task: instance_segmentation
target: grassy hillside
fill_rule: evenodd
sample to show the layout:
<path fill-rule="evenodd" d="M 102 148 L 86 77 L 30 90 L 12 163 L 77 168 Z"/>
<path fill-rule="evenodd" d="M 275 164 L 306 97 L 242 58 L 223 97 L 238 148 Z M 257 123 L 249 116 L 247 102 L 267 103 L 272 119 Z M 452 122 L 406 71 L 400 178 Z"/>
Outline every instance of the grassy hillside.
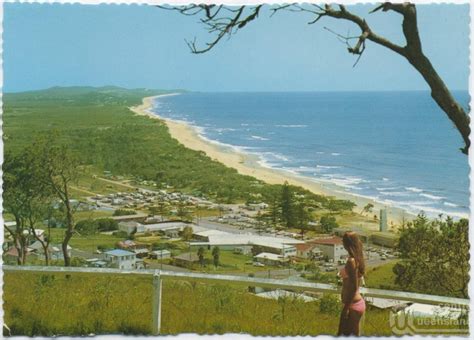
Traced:
<path fill-rule="evenodd" d="M 68 278 L 64 275 L 52 275 L 7 273 L 4 277 L 4 299 L 5 321 L 14 334 L 31 336 L 38 335 L 78 335 L 115 333 L 136 334 L 151 334 L 151 278 L 140 277 L 81 274 L 73 274 Z M 231 332 L 258 335 L 309 335 L 328 334 L 335 335 L 338 323 L 337 307 L 333 312 L 321 312 L 318 302 L 306 303 L 289 299 L 279 301 L 260 298 L 246 292 L 246 288 L 165 280 L 163 288 L 162 329 L 163 334 L 193 333 L 210 334 Z M 390 335 L 388 312 L 369 310 L 363 334 L 372 335 Z M 340 302 L 335 301 L 336 308 Z"/>
<path fill-rule="evenodd" d="M 151 277 L 86 274 L 73 274 L 68 277 L 63 274 L 47 275 L 43 274 L 5 273 L 4 278 L 4 320 L 14 335 L 41 336 L 66 335 L 113 334 L 151 334 L 152 289 Z M 233 285 L 217 285 L 169 280 L 163 280 L 161 333 L 165 335 L 184 333 L 214 334 L 233 333 L 245 333 L 253 335 L 269 335 L 273 336 L 336 335 L 341 304 L 335 296 L 326 296 L 323 304 L 318 301 L 306 303 L 290 298 L 275 300 L 264 299 L 247 292 L 247 288 Z M 392 336 L 389 319 L 389 311 L 378 310 L 369 306 L 362 323 L 362 336 Z M 418 329 L 434 329 L 429 323 L 415 321 Z M 459 327 L 437 324 L 436 329 Z"/>
<path fill-rule="evenodd" d="M 209 197 L 224 202 L 244 201 L 260 195 L 265 198 L 272 197 L 280 190 L 280 186 L 266 185 L 252 177 L 240 175 L 235 170 L 210 159 L 204 153 L 187 149 L 170 136 L 167 128 L 162 122 L 144 117 L 135 116 L 128 108 L 140 104 L 143 97 L 164 93 L 168 91 L 142 89 L 128 90 L 115 87 L 94 88 L 90 87 L 73 87 L 69 88 L 52 88 L 47 90 L 10 94 L 4 94 L 4 132 L 5 152 L 16 152 L 32 143 L 37 136 L 58 130 L 62 139 L 70 143 L 84 165 L 92 166 L 92 172 L 99 174 L 108 169 L 115 175 L 135 176 L 139 178 L 156 181 L 160 184 L 172 186 L 185 191 L 200 192 Z M 306 192 L 314 200 L 326 205 L 329 199 Z"/>

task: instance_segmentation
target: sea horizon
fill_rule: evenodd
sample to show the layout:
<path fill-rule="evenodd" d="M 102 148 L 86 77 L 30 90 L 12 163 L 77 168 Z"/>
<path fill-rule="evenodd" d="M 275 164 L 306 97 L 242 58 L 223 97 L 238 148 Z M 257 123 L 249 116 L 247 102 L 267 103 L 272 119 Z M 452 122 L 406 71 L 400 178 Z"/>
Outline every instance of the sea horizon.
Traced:
<path fill-rule="evenodd" d="M 209 91 L 205 90 L 199 90 L 183 88 L 176 88 L 176 89 L 165 87 L 131 87 L 111 84 L 101 85 L 80 84 L 78 85 L 53 85 L 45 87 L 41 87 L 32 89 L 4 90 L 3 94 L 15 94 L 40 91 L 47 91 L 53 89 L 84 88 L 98 89 L 105 88 L 117 88 L 127 90 L 131 90 L 144 89 L 148 90 L 171 91 L 169 92 L 176 91 L 182 93 L 205 93 L 210 94 L 214 93 L 219 94 L 247 93 L 251 94 L 270 93 L 394 93 L 423 92 L 430 93 L 431 89 L 418 89 L 412 90 L 396 89 L 360 90 L 335 90 L 337 89 L 329 90 L 290 90 L 272 91 L 254 90 L 250 91 L 246 90 L 237 90 L 225 91 L 213 90 Z M 453 89 L 450 91 L 454 93 L 459 92 L 469 92 L 469 89 Z"/>

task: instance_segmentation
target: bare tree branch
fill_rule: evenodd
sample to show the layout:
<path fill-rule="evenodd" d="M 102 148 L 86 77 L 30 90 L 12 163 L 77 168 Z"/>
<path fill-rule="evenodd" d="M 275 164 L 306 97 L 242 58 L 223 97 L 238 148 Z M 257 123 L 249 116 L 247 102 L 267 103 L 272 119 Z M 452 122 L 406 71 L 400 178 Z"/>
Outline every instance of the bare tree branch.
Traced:
<path fill-rule="evenodd" d="M 326 17 L 352 22 L 360 29 L 360 34 L 356 37 L 346 37 L 327 29 L 345 42 L 348 52 L 358 56 L 354 66 L 359 62 L 366 48 L 366 42 L 370 41 L 386 48 L 407 59 L 410 64 L 419 72 L 431 89 L 431 96 L 452 122 L 461 134 L 465 144 L 461 151 L 467 155 L 470 144 L 470 119 L 464 110 L 454 98 L 432 65 L 429 59 L 424 55 L 418 30 L 416 9 L 415 5 L 408 2 L 400 3 L 383 2 L 368 13 L 393 11 L 403 16 L 402 30 L 406 41 L 405 47 L 398 45 L 373 31 L 365 19 L 347 10 L 344 5 L 333 6 L 329 4 L 322 6 L 315 4 L 306 4 L 302 5 L 295 3 L 271 6 L 269 10 L 272 16 L 281 11 L 300 12 L 309 13 L 315 17 L 307 24 L 314 24 Z M 186 42 L 193 53 L 198 54 L 207 52 L 217 45 L 224 36 L 229 37 L 258 17 L 262 5 L 250 7 L 243 6 L 233 7 L 210 5 L 189 5 L 173 7 L 167 6 L 161 8 L 178 11 L 184 15 L 196 15 L 204 13 L 204 17 L 200 22 L 206 26 L 208 32 L 217 36 L 203 48 L 198 48 L 195 40 Z M 348 41 L 357 39 L 356 43 L 351 46 Z"/>

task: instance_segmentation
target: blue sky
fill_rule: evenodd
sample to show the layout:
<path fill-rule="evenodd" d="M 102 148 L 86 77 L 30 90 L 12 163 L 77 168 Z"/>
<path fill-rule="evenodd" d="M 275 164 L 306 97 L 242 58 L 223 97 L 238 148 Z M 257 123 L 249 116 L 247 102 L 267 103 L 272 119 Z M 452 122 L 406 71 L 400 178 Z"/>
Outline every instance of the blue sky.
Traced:
<path fill-rule="evenodd" d="M 341 34 L 360 34 L 354 25 L 328 18 L 315 25 L 306 25 L 313 18 L 307 13 L 281 12 L 270 19 L 267 11 L 229 40 L 225 40 L 210 52 L 202 55 L 192 55 L 183 40 L 197 37 L 198 42 L 204 43 L 211 38 L 198 23 L 198 17 L 189 17 L 148 6 L 128 5 L 75 5 L 8 3 L 4 6 L 4 92 L 11 92 L 45 88 L 53 86 L 86 85 L 115 85 L 130 88 L 140 87 L 170 89 L 181 88 L 197 91 L 254 91 L 423 90 L 428 89 L 420 75 L 401 57 L 381 47 L 369 42 L 365 53 L 358 65 L 354 68 L 355 57 L 348 54 L 345 46 L 323 27 L 327 27 Z M 425 52 L 451 89 L 468 89 L 469 66 L 469 6 L 465 5 L 418 5 L 419 28 Z M 366 17 L 373 30 L 401 44 L 404 40 L 401 30 L 401 17 L 395 13 L 368 13 L 374 6 L 358 5 L 347 8 Z"/>

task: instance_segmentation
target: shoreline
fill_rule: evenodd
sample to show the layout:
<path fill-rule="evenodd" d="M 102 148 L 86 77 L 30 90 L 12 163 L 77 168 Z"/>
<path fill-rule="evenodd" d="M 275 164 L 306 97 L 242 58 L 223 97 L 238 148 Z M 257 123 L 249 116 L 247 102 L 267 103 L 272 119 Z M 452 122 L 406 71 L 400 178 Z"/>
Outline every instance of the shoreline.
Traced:
<path fill-rule="evenodd" d="M 417 216 L 401 208 L 387 205 L 369 198 L 346 192 L 340 192 L 345 189 L 334 184 L 320 182 L 307 177 L 295 175 L 281 170 L 265 167 L 260 164 L 261 159 L 256 155 L 239 152 L 230 146 L 219 144 L 200 136 L 196 128 L 185 122 L 164 118 L 151 111 L 154 99 L 167 96 L 179 95 L 181 93 L 171 93 L 160 95 L 147 97 L 143 98 L 142 104 L 134 107 L 129 107 L 131 111 L 140 116 L 144 116 L 162 121 L 167 125 L 171 137 L 175 139 L 187 148 L 198 151 L 204 152 L 208 157 L 236 170 L 241 174 L 251 176 L 270 184 L 283 184 L 286 180 L 289 184 L 302 187 L 316 194 L 335 197 L 339 199 L 344 199 L 352 201 L 356 204 L 354 211 L 359 213 L 366 204 L 370 203 L 374 204 L 373 213 L 379 215 L 379 210 L 384 208 L 387 209 L 387 214 L 389 227 L 391 222 L 398 225 L 404 218 L 409 220 Z"/>

